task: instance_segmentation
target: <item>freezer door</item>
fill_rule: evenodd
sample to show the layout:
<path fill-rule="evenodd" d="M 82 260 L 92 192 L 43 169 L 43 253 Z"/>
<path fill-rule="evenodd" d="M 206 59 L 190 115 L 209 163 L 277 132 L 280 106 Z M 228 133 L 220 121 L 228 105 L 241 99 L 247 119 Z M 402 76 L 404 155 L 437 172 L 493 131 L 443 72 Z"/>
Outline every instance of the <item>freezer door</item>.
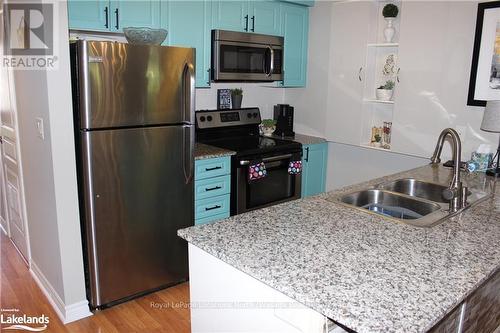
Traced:
<path fill-rule="evenodd" d="M 97 307 L 130 296 L 187 279 L 188 275 L 186 242 L 176 236 L 178 229 L 194 225 L 194 206 L 192 145 L 194 132 L 193 126 L 167 126 L 138 129 L 125 129 L 82 132 L 82 148 L 84 191 L 86 246 L 92 307 Z"/>
<path fill-rule="evenodd" d="M 114 42 L 88 41 L 78 41 L 78 72 L 80 129 L 110 128 L 132 126 L 166 124 L 193 123 L 194 108 L 195 62 L 194 49 L 189 48 L 135 45 Z"/>

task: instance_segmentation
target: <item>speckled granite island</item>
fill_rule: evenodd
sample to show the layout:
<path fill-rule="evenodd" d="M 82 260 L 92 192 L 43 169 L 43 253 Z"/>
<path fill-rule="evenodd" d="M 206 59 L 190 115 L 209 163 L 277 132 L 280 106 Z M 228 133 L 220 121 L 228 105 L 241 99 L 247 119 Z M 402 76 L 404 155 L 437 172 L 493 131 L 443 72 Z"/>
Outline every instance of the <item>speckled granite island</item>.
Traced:
<path fill-rule="evenodd" d="M 437 326 L 454 313 L 460 316 L 459 305 L 487 282 L 495 281 L 487 300 L 492 304 L 486 311 L 496 311 L 500 303 L 500 289 L 498 285 L 500 265 L 500 194 L 495 194 L 460 214 L 432 228 L 420 228 L 396 222 L 342 205 L 334 200 L 339 195 L 400 178 L 415 178 L 436 183 L 448 184 L 451 176 L 450 170 L 442 167 L 425 166 L 416 169 L 352 186 L 318 196 L 295 201 L 232 217 L 214 224 L 178 230 L 178 234 L 190 243 L 190 251 L 194 249 L 204 256 L 202 264 L 195 256 L 190 264 L 191 280 L 197 282 L 192 286 L 191 295 L 204 294 L 195 300 L 213 301 L 221 290 L 201 291 L 198 282 L 204 279 L 217 290 L 217 280 L 229 277 L 246 281 L 235 288 L 243 300 L 255 300 L 257 284 L 267 287 L 265 301 L 292 300 L 310 310 L 356 332 L 452 332 Z M 500 183 L 481 174 L 464 175 L 464 182 L 470 187 L 500 193 Z M 287 318 L 298 317 L 299 312 L 280 313 L 276 306 L 266 318 L 278 318 L 282 321 Z M 498 325 L 500 311 L 486 315 L 484 320 L 492 320 Z M 221 263 L 219 276 L 209 269 Z M 240 315 L 252 317 L 253 313 L 248 310 Z M 231 289 L 231 279 L 223 282 Z M 279 292 L 283 298 L 273 295 L 271 291 Z"/>

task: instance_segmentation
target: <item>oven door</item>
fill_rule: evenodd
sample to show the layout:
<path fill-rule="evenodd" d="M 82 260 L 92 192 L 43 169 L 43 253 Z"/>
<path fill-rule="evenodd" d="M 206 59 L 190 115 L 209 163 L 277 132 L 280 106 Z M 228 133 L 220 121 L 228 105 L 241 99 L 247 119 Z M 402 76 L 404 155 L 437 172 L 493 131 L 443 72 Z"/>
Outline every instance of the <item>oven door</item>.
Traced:
<path fill-rule="evenodd" d="M 301 174 L 295 175 L 289 175 L 288 170 L 289 162 L 294 161 L 301 160 L 301 152 L 294 152 L 292 153 L 263 157 L 259 159 L 251 158 L 239 158 L 235 157 L 233 161 L 233 185 L 231 196 L 231 215 L 238 214 L 292 200 L 301 198 Z M 248 181 L 248 168 L 252 161 L 258 161 L 262 160 L 265 164 L 267 172 L 267 177 L 253 181 Z"/>
<path fill-rule="evenodd" d="M 270 45 L 241 42 L 215 40 L 213 43 L 213 54 L 212 58 L 214 71 L 213 76 L 213 81 L 278 81 L 283 79 L 282 71 L 283 63 L 283 48 L 278 45 Z"/>

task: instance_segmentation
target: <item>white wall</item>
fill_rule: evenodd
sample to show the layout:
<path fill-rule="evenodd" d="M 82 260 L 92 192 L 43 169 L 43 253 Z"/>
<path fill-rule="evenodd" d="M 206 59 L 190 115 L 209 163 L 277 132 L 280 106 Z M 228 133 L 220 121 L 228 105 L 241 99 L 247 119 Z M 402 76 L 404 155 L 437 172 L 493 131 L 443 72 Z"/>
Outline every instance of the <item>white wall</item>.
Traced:
<path fill-rule="evenodd" d="M 196 89 L 196 110 L 211 109 L 217 109 L 217 89 L 243 88 L 243 94 L 242 107 L 259 107 L 262 115 L 262 119 L 273 118 L 273 106 L 284 102 L 285 89 L 276 87 L 276 83 L 212 83 L 211 88 L 200 88 Z"/>
<path fill-rule="evenodd" d="M 413 157 L 398 153 L 381 151 L 331 142 L 327 178 L 327 189 L 331 189 L 418 166 L 427 163 L 438 135 L 440 129 L 431 132 L 422 127 L 435 121 L 437 115 L 428 108 L 424 110 L 415 110 L 409 105 L 405 114 L 406 121 L 409 116 L 413 121 L 407 122 L 396 115 L 394 119 L 407 128 L 414 128 L 413 132 L 406 130 L 395 131 L 394 139 L 404 140 L 405 147 L 395 146 L 399 152 L 411 153 L 417 149 L 409 149 L 405 151 L 406 147 L 419 148 L 417 156 Z M 437 113 L 442 115 L 443 105 L 450 107 L 445 110 L 449 116 L 446 122 L 440 122 L 438 128 L 457 127 L 463 132 L 463 159 L 468 159 L 471 152 L 482 142 L 490 143 L 494 149 L 498 141 L 498 136 L 481 132 L 479 128 L 484 108 L 466 107 L 466 96 L 469 78 L 476 13 L 476 2 L 467 1 L 452 4 L 453 9 L 446 19 L 432 20 L 433 24 L 442 24 L 441 30 L 449 34 L 450 40 L 441 45 L 448 50 L 461 50 L 461 56 L 452 56 L 453 66 L 459 66 L 460 70 L 451 71 L 442 74 L 452 75 L 453 83 L 453 94 L 443 86 L 444 82 L 429 82 L 432 87 L 437 86 L 437 95 L 431 101 L 443 103 Z M 295 126 L 297 132 L 326 137 L 333 137 L 325 130 L 329 113 L 342 112 L 344 117 L 351 117 L 349 110 L 336 110 L 329 99 L 332 84 L 328 75 L 329 67 L 332 62 L 331 52 L 332 48 L 343 47 L 331 39 L 332 17 L 335 2 L 327 1 L 317 1 L 315 6 L 310 9 L 309 49 L 308 58 L 308 80 L 306 88 L 285 90 L 285 102 L 295 106 Z M 419 79 L 424 81 L 426 67 L 420 63 L 417 72 L 410 72 L 405 78 L 411 85 L 412 75 L 423 75 Z M 465 24 L 467 28 L 460 29 L 460 36 L 455 38 L 453 24 Z M 431 136 L 425 138 L 425 145 L 421 145 L 419 133 L 427 133 Z M 419 28 L 406 25 L 406 29 L 418 35 Z M 458 100 L 454 97 L 458 88 L 461 93 Z M 450 156 L 448 146 L 444 151 L 444 155 Z M 419 2 L 413 2 L 411 7 L 419 6 Z M 411 139 L 405 134 L 413 133 Z M 402 21 L 406 17 L 402 10 Z"/>
<path fill-rule="evenodd" d="M 77 190 L 75 157 L 74 152 L 73 125 L 69 63 L 69 49 L 64 41 L 68 40 L 66 2 L 59 1 L 56 20 L 59 24 L 56 37 L 60 42 L 57 52 L 59 69 L 50 71 L 16 70 L 14 74 L 16 99 L 19 122 L 19 138 L 23 167 L 28 225 L 31 251 L 31 264 L 33 272 L 52 301 L 63 320 L 73 320 L 89 314 L 86 300 Z M 40 117 L 44 120 L 45 130 L 45 140 L 38 139 L 35 124 L 35 117 Z"/>

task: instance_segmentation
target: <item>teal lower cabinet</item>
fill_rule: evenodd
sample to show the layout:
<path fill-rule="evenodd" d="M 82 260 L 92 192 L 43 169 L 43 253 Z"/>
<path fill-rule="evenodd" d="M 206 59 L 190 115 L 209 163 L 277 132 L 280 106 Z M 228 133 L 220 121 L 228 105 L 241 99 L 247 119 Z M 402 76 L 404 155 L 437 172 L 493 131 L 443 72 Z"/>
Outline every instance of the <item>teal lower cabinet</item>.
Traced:
<path fill-rule="evenodd" d="M 328 153 L 328 142 L 320 143 L 319 144 L 303 145 L 303 157 L 302 188 L 302 197 L 310 196 L 325 192 L 326 176 Z"/>
<path fill-rule="evenodd" d="M 222 158 L 203 159 L 195 161 L 195 225 L 203 224 L 223 219 L 230 216 L 230 189 L 231 185 L 230 170 L 230 157 L 220 157 Z"/>

